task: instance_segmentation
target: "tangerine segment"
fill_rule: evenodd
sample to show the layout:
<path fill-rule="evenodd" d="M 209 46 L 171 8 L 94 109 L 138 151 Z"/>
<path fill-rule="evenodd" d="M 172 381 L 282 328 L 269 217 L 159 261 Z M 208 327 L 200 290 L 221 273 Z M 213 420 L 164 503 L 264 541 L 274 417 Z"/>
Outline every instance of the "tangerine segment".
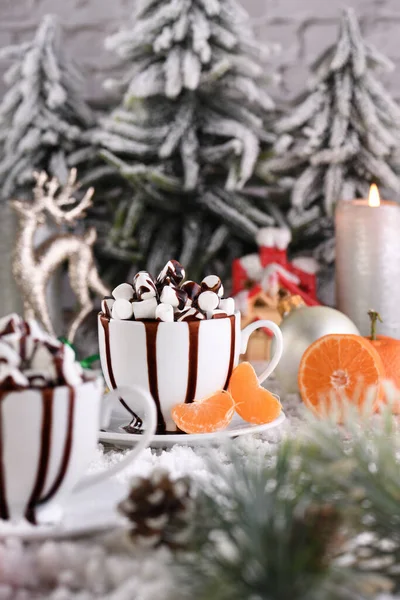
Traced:
<path fill-rule="evenodd" d="M 381 381 L 385 376 L 385 370 L 383 362 L 375 348 L 364 338 L 360 336 L 347 334 L 332 334 L 323 337 L 314 342 L 306 351 L 303 356 L 300 365 L 298 379 L 301 396 L 305 404 L 317 412 L 323 406 L 328 407 L 331 400 L 340 401 L 345 399 L 354 402 L 360 406 L 364 403 L 369 386 L 377 386 L 377 403 L 382 397 Z"/>
<path fill-rule="evenodd" d="M 276 419 L 280 415 L 281 409 L 281 405 L 278 399 L 260 385 L 255 371 L 251 364 L 247 362 L 243 362 L 235 368 L 230 379 L 229 386 L 229 390 L 235 402 L 236 411 L 243 420 L 253 424 L 261 424 L 268 423 Z"/>
<path fill-rule="evenodd" d="M 219 431 L 226 428 L 231 421 L 234 414 L 234 401 L 229 393 L 222 390 L 208 397 L 191 403 L 175 405 L 171 412 L 173 420 L 179 429 L 189 434 L 208 433 Z"/>

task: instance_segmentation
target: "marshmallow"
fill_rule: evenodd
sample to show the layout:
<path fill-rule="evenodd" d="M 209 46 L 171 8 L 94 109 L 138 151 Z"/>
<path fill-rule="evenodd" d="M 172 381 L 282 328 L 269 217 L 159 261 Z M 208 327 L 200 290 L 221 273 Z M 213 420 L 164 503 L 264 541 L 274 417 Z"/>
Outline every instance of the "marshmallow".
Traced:
<path fill-rule="evenodd" d="M 0 359 L 1 363 L 6 363 L 12 367 L 18 367 L 20 363 L 20 357 L 18 353 L 9 345 L 2 340 L 0 343 Z M 9 337 L 8 335 L 4 337 Z"/>
<path fill-rule="evenodd" d="M 132 303 L 133 307 L 133 313 L 136 320 L 145 319 L 154 319 L 156 310 L 158 305 L 157 299 L 153 297 L 149 299 L 140 301 L 136 301 Z"/>
<path fill-rule="evenodd" d="M 139 271 L 135 276 L 133 280 L 133 286 L 138 300 L 144 300 L 152 298 L 157 296 L 157 292 L 155 283 L 152 277 L 148 272 L 144 271 Z"/>
<path fill-rule="evenodd" d="M 178 322 L 193 321 L 197 319 L 201 320 L 205 319 L 205 315 L 200 311 L 194 307 L 191 307 L 181 312 L 177 319 Z"/>
<path fill-rule="evenodd" d="M 114 298 L 107 298 L 109 297 L 102 299 L 101 306 L 102 312 L 105 316 L 109 318 L 111 317 L 112 309 L 113 306 L 115 301 Z"/>
<path fill-rule="evenodd" d="M 169 322 L 173 322 L 174 320 L 174 309 L 172 305 L 170 304 L 162 303 L 157 306 L 155 313 L 155 317 L 158 321 Z"/>
<path fill-rule="evenodd" d="M 13 313 L 0 319 L 0 336 L 12 333 L 19 332 L 24 332 L 24 324 L 23 319 L 18 315 Z"/>
<path fill-rule="evenodd" d="M 114 303 L 112 307 L 112 318 L 118 320 L 126 320 L 131 319 L 133 313 L 133 309 L 132 304 L 129 300 L 122 298 L 118 298 Z"/>
<path fill-rule="evenodd" d="M 235 301 L 233 298 L 229 297 L 230 298 L 222 299 L 220 300 L 219 309 L 220 309 L 226 312 L 229 317 L 235 313 Z"/>
<path fill-rule="evenodd" d="M 214 309 L 216 310 L 212 311 L 211 316 L 212 319 L 216 319 L 227 318 L 228 316 L 228 315 L 225 311 L 218 309 Z"/>
<path fill-rule="evenodd" d="M 203 291 L 197 299 L 197 304 L 200 309 L 205 312 L 209 313 L 218 308 L 220 301 L 219 297 L 215 292 L 209 291 Z"/>
<path fill-rule="evenodd" d="M 0 363 L 0 386 L 4 388 L 11 388 L 13 389 L 23 387 L 27 387 L 29 384 L 27 377 L 17 368 L 11 366 L 5 363 Z"/>
<path fill-rule="evenodd" d="M 58 374 L 54 359 L 53 354 L 49 348 L 45 345 L 41 345 L 37 347 L 35 352 L 30 362 L 30 369 L 36 373 L 41 375 L 49 382 L 56 382 L 58 379 Z"/>
<path fill-rule="evenodd" d="M 182 265 L 178 261 L 174 260 L 169 260 L 157 277 L 157 285 L 161 286 L 165 285 L 169 285 L 171 283 L 177 286 L 184 280 L 185 276 L 185 271 Z"/>
<path fill-rule="evenodd" d="M 186 292 L 175 287 L 169 286 L 164 286 L 160 295 L 160 299 L 162 303 L 169 304 L 173 307 L 182 310 L 185 306 L 187 298 L 187 294 Z"/>
<path fill-rule="evenodd" d="M 73 349 L 66 345 L 63 347 L 64 353 L 62 365 L 62 373 L 66 383 L 71 386 L 75 386 L 82 382 L 83 370 L 80 364 L 75 361 L 75 354 Z"/>
<path fill-rule="evenodd" d="M 123 283 L 119 285 L 112 291 L 112 295 L 116 300 L 120 299 L 131 300 L 133 297 L 133 286 L 127 283 Z"/>
<path fill-rule="evenodd" d="M 202 280 L 201 285 L 201 291 L 211 291 L 217 294 L 221 299 L 224 294 L 224 289 L 221 280 L 218 276 L 214 275 L 209 275 Z"/>
<path fill-rule="evenodd" d="M 189 280 L 182 284 L 180 289 L 185 292 L 186 292 L 187 295 L 186 306 L 190 307 L 192 305 L 193 301 L 195 301 L 201 292 L 201 286 L 195 282 Z"/>
<path fill-rule="evenodd" d="M 24 360 L 29 360 L 32 356 L 35 351 L 37 340 L 36 340 L 29 336 L 18 332 L 1 336 L 1 341 L 5 343 L 17 353 L 20 358 Z"/>

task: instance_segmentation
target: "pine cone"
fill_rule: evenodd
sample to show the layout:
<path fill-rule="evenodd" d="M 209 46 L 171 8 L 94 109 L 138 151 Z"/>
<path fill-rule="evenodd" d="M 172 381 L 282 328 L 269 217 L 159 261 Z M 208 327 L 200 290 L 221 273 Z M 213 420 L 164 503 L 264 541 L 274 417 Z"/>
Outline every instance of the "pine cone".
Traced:
<path fill-rule="evenodd" d="M 131 525 L 130 536 L 133 542 L 153 548 L 165 545 L 173 549 L 178 549 L 184 546 L 190 535 L 190 524 L 193 511 L 193 501 L 191 494 L 189 478 L 181 478 L 173 481 L 166 470 L 158 468 L 153 471 L 149 478 L 138 477 L 134 479 L 129 496 L 118 507 L 120 512 L 129 519 Z"/>

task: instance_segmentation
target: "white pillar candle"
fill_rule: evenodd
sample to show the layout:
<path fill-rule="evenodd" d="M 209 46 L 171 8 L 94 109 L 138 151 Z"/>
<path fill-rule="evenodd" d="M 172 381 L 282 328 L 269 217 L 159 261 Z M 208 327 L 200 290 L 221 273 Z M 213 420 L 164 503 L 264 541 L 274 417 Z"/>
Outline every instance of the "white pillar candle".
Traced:
<path fill-rule="evenodd" d="M 370 329 L 368 310 L 373 309 L 379 312 L 383 320 L 383 324 L 379 324 L 378 334 L 391 336 L 400 339 L 400 207 L 397 203 L 389 201 L 380 201 L 377 186 L 371 186 L 370 199 L 366 200 L 343 201 L 338 204 L 336 212 L 336 285 L 337 307 L 351 318 L 363 335 L 369 335 Z"/>

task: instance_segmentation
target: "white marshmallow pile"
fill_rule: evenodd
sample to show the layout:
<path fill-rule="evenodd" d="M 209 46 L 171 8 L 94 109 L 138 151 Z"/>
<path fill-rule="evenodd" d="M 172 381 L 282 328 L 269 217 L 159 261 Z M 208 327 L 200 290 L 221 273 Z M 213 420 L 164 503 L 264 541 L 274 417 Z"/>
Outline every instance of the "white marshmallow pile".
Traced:
<path fill-rule="evenodd" d="M 11 390 L 60 386 L 64 385 L 75 386 L 91 378 L 89 372 L 84 373 L 80 364 L 75 361 L 75 354 L 72 348 L 43 332 L 36 321 L 25 321 L 15 313 L 0 319 L 0 389 Z"/>
<path fill-rule="evenodd" d="M 204 278 L 200 284 L 190 280 L 185 281 L 185 270 L 177 260 L 169 260 L 158 276 L 154 278 L 147 271 L 141 271 L 134 276 L 132 284 L 124 283 L 117 286 L 112 293 L 112 297 L 104 298 L 102 302 L 102 312 L 106 317 L 116 320 L 155 320 L 164 322 L 185 321 L 224 318 L 233 315 L 235 311 L 235 303 L 233 298 L 223 298 L 224 288 L 219 277 L 215 275 L 210 275 Z"/>

